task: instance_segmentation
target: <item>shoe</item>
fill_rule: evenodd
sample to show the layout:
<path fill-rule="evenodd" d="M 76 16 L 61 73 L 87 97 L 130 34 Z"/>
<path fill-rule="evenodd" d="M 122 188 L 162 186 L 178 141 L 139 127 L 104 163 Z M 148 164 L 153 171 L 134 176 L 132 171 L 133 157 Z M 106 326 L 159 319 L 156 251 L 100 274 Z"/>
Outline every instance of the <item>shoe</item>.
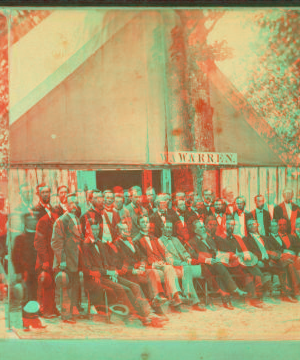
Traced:
<path fill-rule="evenodd" d="M 182 304 L 183 303 L 182 298 L 177 291 L 176 295 L 175 293 L 172 300 L 172 305 L 174 306 L 178 306 Z"/>
<path fill-rule="evenodd" d="M 192 305 L 192 310 L 200 311 L 204 312 L 202 311 L 206 311 L 206 308 L 201 306 L 200 305 L 199 303 L 197 304 Z"/>
<path fill-rule="evenodd" d="M 183 312 L 181 307 L 180 304 L 175 306 L 173 305 L 174 306 L 170 306 L 170 308 L 171 312 L 176 313 L 181 313 Z"/>
<path fill-rule="evenodd" d="M 286 295 L 287 296 L 282 296 L 280 297 L 281 301 L 283 301 L 293 303 L 297 303 L 298 301 L 298 300 Z"/>
<path fill-rule="evenodd" d="M 52 314 L 43 314 L 42 317 L 46 319 L 51 319 L 56 318 L 60 315 L 58 315 L 54 313 Z"/>
<path fill-rule="evenodd" d="M 168 301 L 168 299 L 166 297 L 158 295 L 156 295 L 152 302 L 153 307 L 154 306 L 158 306 L 162 305 Z"/>
<path fill-rule="evenodd" d="M 222 303 L 223 307 L 229 310 L 234 310 L 234 308 L 231 303 L 230 301 L 224 301 L 223 299 Z"/>
<path fill-rule="evenodd" d="M 223 298 L 227 297 L 230 297 L 230 294 L 220 289 L 216 292 L 222 296 L 220 297 L 225 297 Z"/>
<path fill-rule="evenodd" d="M 145 326 L 150 326 L 148 327 L 152 326 L 151 327 L 159 328 L 163 327 L 163 325 L 161 321 L 159 319 L 155 318 L 143 318 L 142 320 L 142 324 Z"/>
<path fill-rule="evenodd" d="M 58 316 L 62 315 L 61 314 L 60 311 L 56 308 L 55 308 L 53 313 Z"/>
<path fill-rule="evenodd" d="M 70 324 L 76 324 L 76 321 L 73 319 L 66 319 L 62 321 L 65 323 Z"/>
<path fill-rule="evenodd" d="M 166 321 L 169 321 L 169 319 L 162 309 L 161 308 L 160 306 L 153 308 L 155 312 L 156 316 L 157 315 Z"/>
<path fill-rule="evenodd" d="M 249 302 L 250 305 L 257 308 L 263 308 L 263 304 L 262 301 L 261 301 L 258 299 L 250 299 Z"/>

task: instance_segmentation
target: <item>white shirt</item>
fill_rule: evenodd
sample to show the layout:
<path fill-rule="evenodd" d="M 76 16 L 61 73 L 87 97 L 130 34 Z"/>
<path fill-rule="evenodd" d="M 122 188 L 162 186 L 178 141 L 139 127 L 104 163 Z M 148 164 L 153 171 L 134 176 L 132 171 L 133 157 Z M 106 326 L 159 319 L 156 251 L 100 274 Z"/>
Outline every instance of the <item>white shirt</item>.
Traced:
<path fill-rule="evenodd" d="M 133 245 L 127 240 L 123 240 L 124 244 L 127 245 L 135 254 L 136 251 Z"/>
<path fill-rule="evenodd" d="M 292 208 L 292 204 L 290 203 L 285 203 L 285 205 L 289 220 L 291 218 Z"/>
<path fill-rule="evenodd" d="M 271 234 L 274 238 L 280 245 L 281 247 L 282 245 L 282 241 L 279 235 L 277 234 L 279 233 L 275 234 L 271 233 L 273 234 Z"/>
<path fill-rule="evenodd" d="M 79 223 L 77 219 L 76 215 L 70 212 L 69 213 L 69 214 L 73 221 L 76 227 L 79 228 Z"/>
<path fill-rule="evenodd" d="M 263 217 L 263 208 L 261 211 L 260 209 L 256 209 L 256 213 L 257 221 L 259 226 L 258 230 L 260 234 L 260 235 L 264 236 L 265 235 L 265 231 Z"/>
<path fill-rule="evenodd" d="M 151 250 L 153 251 L 153 250 L 149 236 L 146 236 L 144 237 L 148 244 Z"/>
<path fill-rule="evenodd" d="M 112 242 L 112 238 L 109 226 L 107 223 L 106 219 L 104 215 L 102 215 L 103 223 L 103 233 L 102 242 L 106 243 L 107 242 Z"/>
<path fill-rule="evenodd" d="M 235 222 L 236 222 L 234 230 L 234 234 L 238 235 L 242 237 L 246 236 L 245 235 L 245 214 L 243 211 L 239 216 L 238 213 L 235 213 L 234 216 Z"/>
<path fill-rule="evenodd" d="M 263 244 L 263 242 L 259 234 L 255 234 L 253 233 L 250 235 L 252 235 L 256 242 L 262 254 L 262 260 L 268 260 L 269 258 L 269 257 L 265 248 Z"/>
<path fill-rule="evenodd" d="M 60 206 L 61 206 L 64 212 L 67 212 L 68 210 L 66 205 L 60 202 Z"/>
<path fill-rule="evenodd" d="M 219 225 L 223 224 L 222 223 L 222 218 L 220 214 L 217 214 L 216 217 L 218 224 Z"/>
<path fill-rule="evenodd" d="M 166 222 L 166 218 L 164 214 L 162 214 L 159 210 L 157 211 L 162 220 L 165 225 Z"/>

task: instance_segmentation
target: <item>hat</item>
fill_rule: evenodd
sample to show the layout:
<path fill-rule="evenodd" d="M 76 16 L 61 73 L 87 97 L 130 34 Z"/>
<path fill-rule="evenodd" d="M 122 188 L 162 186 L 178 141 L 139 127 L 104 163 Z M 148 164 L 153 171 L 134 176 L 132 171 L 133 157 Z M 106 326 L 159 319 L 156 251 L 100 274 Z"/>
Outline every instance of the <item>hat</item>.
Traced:
<path fill-rule="evenodd" d="M 55 280 L 56 286 L 60 288 L 68 288 L 69 284 L 69 278 L 68 274 L 64 271 L 61 271 L 56 275 Z"/>
<path fill-rule="evenodd" d="M 245 259 L 243 254 L 241 254 L 237 257 L 239 257 L 239 261 L 242 266 L 249 267 L 255 266 L 258 262 L 258 259 L 256 255 L 249 251 L 245 253 L 248 255 L 249 255 L 248 258 Z"/>
<path fill-rule="evenodd" d="M 21 300 L 23 299 L 24 293 L 23 285 L 21 283 L 17 283 L 19 284 L 14 285 L 13 290 L 13 294 L 16 299 Z"/>
<path fill-rule="evenodd" d="M 128 315 L 129 314 L 129 310 L 127 306 L 122 304 L 116 304 L 109 307 L 109 308 L 112 312 L 113 313 L 121 316 L 125 316 L 124 317 Z"/>
<path fill-rule="evenodd" d="M 39 314 L 40 308 L 40 306 L 38 302 L 34 301 L 29 301 L 23 308 L 23 317 L 26 318 L 37 318 Z"/>

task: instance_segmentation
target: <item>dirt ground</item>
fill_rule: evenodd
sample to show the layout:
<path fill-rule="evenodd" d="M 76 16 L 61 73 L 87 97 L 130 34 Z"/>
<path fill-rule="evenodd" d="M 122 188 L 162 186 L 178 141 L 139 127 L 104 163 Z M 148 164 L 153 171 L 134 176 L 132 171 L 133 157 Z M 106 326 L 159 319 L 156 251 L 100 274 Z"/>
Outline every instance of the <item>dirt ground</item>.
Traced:
<path fill-rule="evenodd" d="M 213 306 L 208 306 L 206 312 L 189 311 L 179 314 L 167 313 L 169 320 L 163 328 L 145 328 L 137 320 L 133 322 L 125 321 L 114 314 L 111 318 L 112 324 L 107 324 L 96 315 L 92 320 L 78 319 L 76 325 L 62 323 L 60 319 L 42 320 L 47 327 L 41 330 L 32 330 L 28 332 L 21 329 L 15 329 L 8 331 L 5 326 L 5 317 L 4 304 L 0 302 L 0 338 L 40 339 L 104 339 L 127 340 L 244 340 L 300 340 L 300 302 L 295 304 L 272 300 L 266 301 L 263 309 L 258 309 L 240 301 L 233 301 L 235 309 L 231 311 L 226 309 L 215 298 Z M 13 325 L 21 322 L 20 313 L 14 312 L 11 317 Z"/>

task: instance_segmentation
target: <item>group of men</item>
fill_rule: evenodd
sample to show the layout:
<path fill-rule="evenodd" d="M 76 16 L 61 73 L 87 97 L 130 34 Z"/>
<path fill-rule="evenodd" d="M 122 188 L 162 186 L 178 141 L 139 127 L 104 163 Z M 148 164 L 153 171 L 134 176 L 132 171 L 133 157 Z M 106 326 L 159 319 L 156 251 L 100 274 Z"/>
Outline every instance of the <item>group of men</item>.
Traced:
<path fill-rule="evenodd" d="M 231 297 L 243 297 L 253 306 L 263 308 L 263 297 L 272 295 L 272 284 L 267 274 L 278 275 L 282 301 L 297 302 L 299 293 L 298 255 L 300 251 L 300 209 L 292 202 L 293 190 L 285 189 L 283 193 L 284 202 L 274 208 L 274 213 L 270 214 L 262 195 L 255 196 L 256 209 L 251 212 L 245 211 L 246 199 L 239 195 L 231 205 L 221 198 L 214 199 L 213 190 L 205 189 L 202 193 L 202 200 L 197 194 L 178 192 L 172 196 L 168 194 L 156 194 L 151 186 L 144 196 L 140 187 L 134 185 L 128 192 L 119 186 L 109 191 L 92 190 L 87 193 L 88 210 L 82 215 L 76 193 L 69 193 L 67 186 L 58 187 L 59 203 L 54 209 L 50 204 L 51 189 L 44 183 L 36 187 L 40 202 L 33 208 L 28 199 L 29 186 L 25 184 L 21 188 L 22 202 L 14 213 L 22 212 L 23 230 L 14 238 L 12 258 L 15 271 L 25 281 L 27 292 L 25 301 L 36 300 L 40 303 L 42 316 L 47 317 L 61 316 L 63 321 L 72 324 L 76 323 L 76 316 L 85 310 L 81 307 L 80 272 L 84 275 L 84 287 L 97 311 L 102 312 L 104 300 L 104 289 L 110 304 L 125 304 L 131 312 L 131 318 L 137 318 L 146 326 L 161 326 L 168 318 L 164 311 L 166 302 L 173 313 L 190 310 L 206 311 L 199 301 L 199 290 L 205 280 L 209 289 L 219 294 L 226 309 L 233 310 Z M 63 270 L 68 276 L 68 295 L 70 302 L 68 309 L 61 308 L 61 314 L 56 307 L 55 296 L 55 279 Z"/>

